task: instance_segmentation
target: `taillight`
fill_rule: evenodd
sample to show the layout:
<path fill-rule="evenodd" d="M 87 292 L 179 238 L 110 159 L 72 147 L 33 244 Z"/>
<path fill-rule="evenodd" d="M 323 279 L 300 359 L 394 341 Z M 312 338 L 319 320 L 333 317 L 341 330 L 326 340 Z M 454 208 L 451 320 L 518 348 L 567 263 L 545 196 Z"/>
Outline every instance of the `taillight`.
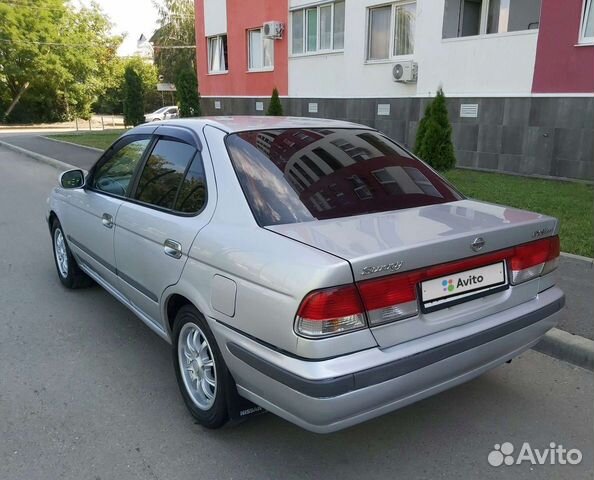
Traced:
<path fill-rule="evenodd" d="M 406 318 L 417 314 L 418 312 L 416 289 L 416 285 L 422 278 L 421 272 L 412 272 L 410 273 L 403 273 L 381 278 L 364 281 L 358 284 L 359 290 L 371 325 L 376 325 Z"/>
<path fill-rule="evenodd" d="M 298 310 L 295 327 L 297 332 L 302 335 L 316 338 L 333 335 L 366 327 L 366 319 L 364 309 L 358 292 L 354 284 L 339 287 L 320 290 L 312 292 L 305 297 Z"/>
<path fill-rule="evenodd" d="M 511 279 L 511 284 L 519 284 L 552 271 L 557 268 L 560 251 L 560 244 L 558 235 L 515 247 L 510 261 Z"/>
<path fill-rule="evenodd" d="M 314 291 L 307 295 L 302 302 L 297 313 L 295 327 L 297 333 L 304 336 L 316 338 L 345 333 L 365 327 L 368 319 L 370 327 L 418 315 L 417 285 L 423 281 L 506 260 L 509 268 L 511 285 L 516 285 L 550 272 L 557 268 L 560 254 L 559 236 L 554 236 L 503 250 L 418 270 L 362 281 L 355 284 Z"/>

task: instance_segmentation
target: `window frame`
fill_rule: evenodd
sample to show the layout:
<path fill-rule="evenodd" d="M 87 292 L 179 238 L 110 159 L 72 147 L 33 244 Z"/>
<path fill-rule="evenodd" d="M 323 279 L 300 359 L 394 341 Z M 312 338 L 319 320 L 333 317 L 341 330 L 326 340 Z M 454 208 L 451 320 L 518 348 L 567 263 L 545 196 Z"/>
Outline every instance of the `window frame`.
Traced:
<path fill-rule="evenodd" d="M 368 6 L 366 9 L 366 28 L 364 64 L 390 63 L 396 61 L 409 60 L 413 59 L 416 46 L 416 28 L 417 0 L 402 0 L 398 1 Z M 388 57 L 381 59 L 370 59 L 371 35 L 371 11 L 375 9 L 387 7 L 391 6 L 390 19 L 389 44 L 388 47 Z M 396 17 L 396 8 L 402 6 L 411 5 L 415 4 L 415 27 L 413 52 L 409 54 L 395 55 L 394 52 L 396 44 L 395 41 Z"/>
<path fill-rule="evenodd" d="M 335 36 L 335 3 L 344 3 L 345 15 L 346 20 L 346 4 L 345 0 L 334 0 L 332 1 L 327 1 L 312 5 L 298 7 L 290 10 L 290 34 L 289 57 L 298 57 L 336 53 L 344 53 L 344 42 L 346 26 L 346 22 L 344 22 L 343 31 L 343 48 L 334 48 Z M 320 45 L 321 17 L 320 10 L 326 7 L 331 7 L 330 22 L 330 38 L 331 48 L 327 49 L 321 49 Z M 303 31 L 302 42 L 303 48 L 302 52 L 293 52 L 293 14 L 298 11 L 302 12 L 302 33 Z M 307 46 L 308 42 L 308 24 L 307 19 L 309 10 L 316 10 L 316 23 L 317 27 L 316 36 L 316 49 L 309 51 Z"/>
<path fill-rule="evenodd" d="M 226 63 L 224 70 L 211 70 L 210 65 L 211 67 L 211 53 L 210 42 L 214 39 L 225 37 L 227 38 L 226 43 L 227 41 L 227 50 L 228 48 L 228 38 L 227 33 L 223 33 L 215 35 L 209 36 L 206 37 L 207 57 L 207 70 L 209 75 L 214 75 L 227 74 L 229 71 L 229 65 L 228 52 L 226 58 L 223 52 L 223 57 Z"/>
<path fill-rule="evenodd" d="M 538 34 L 540 27 L 540 15 L 539 18 L 539 24 L 538 28 L 508 31 L 502 32 L 495 32 L 489 33 L 487 32 L 488 28 L 489 10 L 491 0 L 481 0 L 481 8 L 478 34 L 474 35 L 443 37 L 443 27 L 445 20 L 445 10 L 442 20 L 442 42 L 461 41 L 468 39 L 492 38 L 494 36 L 512 36 L 523 35 Z M 458 20 L 459 25 L 461 18 L 459 13 Z M 542 10 L 542 0 L 540 0 L 540 6 Z M 580 37 L 582 30 L 580 26 Z M 586 2 L 593 0 L 585 0 Z M 582 19 L 583 17 L 583 11 L 582 13 Z"/>
<path fill-rule="evenodd" d="M 587 24 L 586 18 L 586 14 L 594 16 L 594 0 L 584 0 L 581 12 L 580 25 L 578 43 L 580 45 L 594 45 L 594 35 L 587 37 L 585 36 L 585 32 Z"/>
<path fill-rule="evenodd" d="M 261 27 L 257 27 L 255 28 L 251 28 L 246 30 L 247 56 L 247 70 L 249 73 L 266 72 L 274 71 L 275 63 L 275 44 L 274 39 L 268 39 L 264 37 L 263 28 Z M 251 38 L 250 34 L 255 31 L 260 31 L 260 50 L 262 61 L 262 67 L 250 67 L 251 55 Z M 272 63 L 269 67 L 264 65 L 264 57 L 265 59 L 264 50 L 264 40 L 270 40 L 272 51 Z"/>

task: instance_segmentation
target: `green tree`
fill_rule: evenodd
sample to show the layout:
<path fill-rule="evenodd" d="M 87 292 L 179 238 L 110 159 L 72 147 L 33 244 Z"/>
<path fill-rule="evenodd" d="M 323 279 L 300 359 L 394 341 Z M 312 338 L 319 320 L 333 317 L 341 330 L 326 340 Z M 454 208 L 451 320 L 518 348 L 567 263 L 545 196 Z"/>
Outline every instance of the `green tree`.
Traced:
<path fill-rule="evenodd" d="M 176 88 L 177 92 L 180 117 L 192 117 L 201 115 L 200 102 L 200 98 L 198 88 L 198 84 L 195 70 L 189 65 L 183 68 L 180 68 L 176 77 Z"/>
<path fill-rule="evenodd" d="M 420 144 L 417 136 L 417 143 L 416 154 L 428 163 L 434 168 L 440 171 L 446 171 L 454 167 L 456 162 L 453 145 L 451 137 L 452 133 L 452 128 L 449 120 L 445 97 L 442 89 L 440 87 L 435 98 L 427 109 L 429 115 L 424 116 L 425 124 L 422 129 L 419 127 L 421 138 Z"/>
<path fill-rule="evenodd" d="M 96 112 L 108 114 L 122 114 L 125 96 L 125 80 L 124 73 L 128 67 L 132 68 L 140 77 L 142 82 L 144 94 L 144 111 L 147 112 L 153 111 L 162 106 L 162 99 L 160 94 L 157 90 L 158 75 L 156 67 L 153 64 L 145 62 L 141 57 L 130 57 L 126 58 L 117 58 L 112 62 L 110 72 L 105 91 L 99 98 L 94 107 Z"/>
<path fill-rule="evenodd" d="M 111 25 L 109 20 L 94 2 L 88 7 L 75 7 L 65 0 L 37 0 L 33 2 L 0 2 L 0 93 L 0 120 L 6 116 L 8 121 L 52 121 L 80 116 L 84 118 L 89 117 L 92 104 L 103 89 L 110 62 L 114 59 L 121 38 L 110 35 Z"/>
<path fill-rule="evenodd" d="M 127 66 L 124 75 L 125 80 L 124 91 L 124 121 L 126 125 L 136 126 L 144 121 L 144 88 L 141 77 L 132 66 Z"/>
<path fill-rule="evenodd" d="M 153 0 L 153 3 L 159 14 L 159 27 L 150 39 L 153 44 L 155 64 L 166 82 L 174 82 L 180 69 L 190 66 L 196 71 L 195 5 L 193 0 Z"/>
<path fill-rule="evenodd" d="M 269 106 L 267 112 L 267 116 L 283 116 L 283 110 L 282 105 L 280 101 L 279 94 L 276 86 L 273 90 Z"/>

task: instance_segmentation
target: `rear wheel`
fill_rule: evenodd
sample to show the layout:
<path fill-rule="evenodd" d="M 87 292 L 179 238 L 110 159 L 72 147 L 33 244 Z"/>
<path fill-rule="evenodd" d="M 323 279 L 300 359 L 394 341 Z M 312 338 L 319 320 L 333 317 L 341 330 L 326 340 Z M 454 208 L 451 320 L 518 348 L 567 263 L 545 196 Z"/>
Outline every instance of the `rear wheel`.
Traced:
<path fill-rule="evenodd" d="M 54 258 L 59 278 L 62 284 L 66 287 L 72 289 L 83 288 L 89 286 L 93 283 L 92 279 L 85 274 L 78 266 L 68 246 L 63 230 L 59 221 L 55 219 L 52 225 L 52 233 Z"/>
<path fill-rule="evenodd" d="M 227 397 L 226 392 L 229 374 L 213 335 L 204 319 L 195 307 L 188 305 L 181 308 L 176 317 L 174 327 L 173 359 L 177 381 L 184 401 L 192 416 L 204 427 L 213 429 L 220 428 L 228 421 Z"/>

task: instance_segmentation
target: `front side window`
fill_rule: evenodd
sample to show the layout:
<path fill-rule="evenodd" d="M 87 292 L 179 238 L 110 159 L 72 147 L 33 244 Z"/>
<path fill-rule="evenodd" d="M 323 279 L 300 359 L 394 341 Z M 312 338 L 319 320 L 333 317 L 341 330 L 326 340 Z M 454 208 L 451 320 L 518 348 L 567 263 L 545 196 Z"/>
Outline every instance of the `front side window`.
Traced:
<path fill-rule="evenodd" d="M 314 53 L 320 51 L 325 51 L 342 50 L 344 47 L 344 27 L 345 5 L 343 0 L 308 8 L 295 10 L 291 11 L 291 30 L 292 52 L 294 54 Z"/>
<path fill-rule="evenodd" d="M 368 9 L 368 37 L 367 60 L 371 61 L 389 59 L 393 56 L 411 55 L 414 51 L 414 40 L 416 20 L 416 3 L 412 2 L 392 4 Z"/>
<path fill-rule="evenodd" d="M 197 151 L 193 146 L 173 140 L 160 139 L 156 144 L 149 157 L 140 176 L 134 197 L 138 201 L 169 210 L 173 209 L 177 199 L 179 190 L 189 165 L 196 155 Z"/>
<path fill-rule="evenodd" d="M 581 28 L 581 34 L 580 43 L 594 43 L 594 0 L 585 0 L 584 5 Z"/>
<path fill-rule="evenodd" d="M 209 73 L 216 73 L 227 72 L 228 68 L 227 36 L 228 35 L 219 35 L 208 38 L 208 67 Z"/>
<path fill-rule="evenodd" d="M 137 136 L 123 137 L 106 155 L 105 160 L 99 163 L 93 175 L 92 184 L 92 188 L 96 190 L 115 195 L 122 196 L 126 195 L 136 168 L 142 157 L 144 152 L 151 140 L 148 136 L 140 138 Z"/>
<path fill-rule="evenodd" d="M 445 0 L 443 38 L 464 37 L 485 34 L 491 34 L 538 29 L 540 20 L 541 0 Z"/>
<path fill-rule="evenodd" d="M 230 134 L 226 140 L 228 152 L 247 200 L 258 223 L 263 226 L 304 222 L 401 209 L 448 202 L 461 199 L 460 195 L 422 162 L 410 155 L 398 145 L 375 131 L 354 129 L 318 130 L 287 129 L 266 131 Z M 273 139 L 270 145 L 263 146 L 256 140 L 261 133 Z M 300 138 L 300 142 L 285 143 L 286 138 Z"/>
<path fill-rule="evenodd" d="M 253 70 L 272 69 L 274 62 L 274 40 L 263 36 L 262 29 L 254 29 L 248 31 L 248 66 L 249 70 Z"/>

